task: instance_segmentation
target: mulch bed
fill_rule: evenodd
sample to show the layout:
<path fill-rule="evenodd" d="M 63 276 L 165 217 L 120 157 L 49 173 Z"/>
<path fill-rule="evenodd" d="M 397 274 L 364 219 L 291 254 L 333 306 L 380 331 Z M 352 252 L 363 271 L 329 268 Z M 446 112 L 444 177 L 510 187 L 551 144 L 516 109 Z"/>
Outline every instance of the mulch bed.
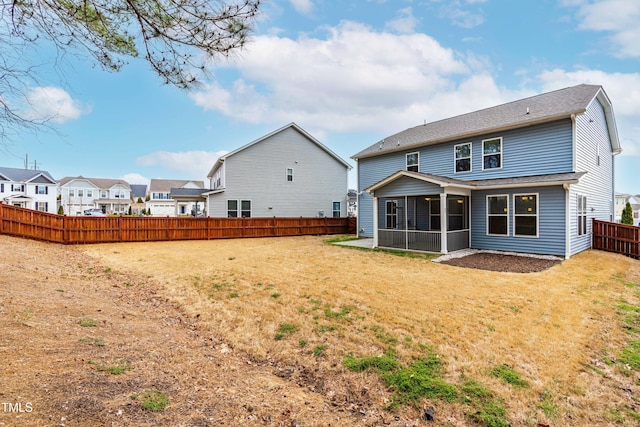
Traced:
<path fill-rule="evenodd" d="M 504 272 L 525 273 L 538 272 L 543 271 L 555 265 L 559 264 L 562 260 L 555 260 L 543 259 L 527 256 L 521 256 L 487 253 L 477 253 L 458 258 L 454 258 L 440 263 L 444 264 L 468 268 Z"/>

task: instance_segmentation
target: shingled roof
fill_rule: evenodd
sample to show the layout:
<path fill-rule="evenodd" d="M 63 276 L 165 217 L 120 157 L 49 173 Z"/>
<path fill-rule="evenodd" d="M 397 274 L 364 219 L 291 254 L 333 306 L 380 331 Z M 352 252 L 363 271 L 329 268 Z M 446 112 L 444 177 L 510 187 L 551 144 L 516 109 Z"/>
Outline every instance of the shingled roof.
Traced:
<path fill-rule="evenodd" d="M 610 136 L 614 151 L 619 150 L 619 142 L 610 102 L 601 86 L 581 84 L 477 111 L 410 128 L 385 138 L 351 157 L 357 159 L 376 156 L 381 154 L 465 138 L 553 121 L 584 113 L 596 96 L 604 106 L 607 117 Z"/>

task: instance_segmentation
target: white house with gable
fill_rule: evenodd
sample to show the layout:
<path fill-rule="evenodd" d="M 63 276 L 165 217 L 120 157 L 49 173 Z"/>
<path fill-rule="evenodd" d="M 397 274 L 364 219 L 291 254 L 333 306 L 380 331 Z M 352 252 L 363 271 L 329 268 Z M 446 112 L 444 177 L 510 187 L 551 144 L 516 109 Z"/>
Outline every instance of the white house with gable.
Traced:
<path fill-rule="evenodd" d="M 132 202 L 131 197 L 131 187 L 126 181 L 118 179 L 88 178 L 79 176 L 77 177 L 65 177 L 60 182 L 60 203 L 66 215 L 82 215 L 85 210 L 92 209 L 99 209 L 106 214 L 127 214 Z"/>
<path fill-rule="evenodd" d="M 51 213 L 56 213 L 57 182 L 47 171 L 0 167 L 0 202 L 11 205 Z"/>
<path fill-rule="evenodd" d="M 211 217 L 347 217 L 348 196 L 347 174 L 351 167 L 348 163 L 296 124 L 291 123 L 221 157 L 215 163 L 208 175 L 210 189 L 205 194 L 207 215 Z"/>

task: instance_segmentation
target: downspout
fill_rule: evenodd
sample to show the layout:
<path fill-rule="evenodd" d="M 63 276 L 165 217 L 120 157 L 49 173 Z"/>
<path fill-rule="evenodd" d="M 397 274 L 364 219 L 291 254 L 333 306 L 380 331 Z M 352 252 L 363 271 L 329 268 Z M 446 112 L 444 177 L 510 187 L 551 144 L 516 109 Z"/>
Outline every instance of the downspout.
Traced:
<path fill-rule="evenodd" d="M 571 220 L 570 201 L 570 184 L 562 184 L 565 191 L 565 243 L 565 259 L 569 259 L 571 252 L 571 241 L 570 239 L 571 235 L 570 218 Z"/>
<path fill-rule="evenodd" d="M 378 246 L 378 229 L 379 225 L 378 218 L 378 206 L 379 202 L 377 197 L 375 195 L 375 191 L 372 195 L 374 199 L 373 202 L 373 230 L 374 234 L 373 241 L 373 248 L 377 248 Z"/>

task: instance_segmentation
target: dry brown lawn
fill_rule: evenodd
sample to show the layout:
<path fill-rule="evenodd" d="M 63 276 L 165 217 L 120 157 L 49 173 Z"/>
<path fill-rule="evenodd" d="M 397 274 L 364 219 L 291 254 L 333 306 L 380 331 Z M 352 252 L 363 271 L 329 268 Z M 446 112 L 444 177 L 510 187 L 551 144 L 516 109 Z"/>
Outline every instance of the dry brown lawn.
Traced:
<path fill-rule="evenodd" d="M 115 244 L 67 247 L 0 236 L 2 293 L 0 297 L 0 401 L 29 403 L 30 412 L 0 411 L 0 425 L 78 425 L 291 426 L 474 425 L 461 402 L 428 401 L 394 410 L 385 410 L 392 393 L 375 373 L 354 373 L 343 368 L 343 357 L 380 355 L 392 347 L 405 364 L 423 355 L 427 346 L 443 357 L 446 381 L 458 385 L 465 377 L 480 381 L 503 402 L 513 426 L 583 426 L 638 425 L 633 415 L 640 413 L 640 373 L 623 374 L 616 360 L 628 340 L 617 306 L 622 302 L 640 307 L 640 262 L 600 251 L 587 251 L 542 272 L 521 274 L 478 270 L 434 263 L 429 260 L 328 245 L 323 237 L 311 237 Z M 507 363 L 529 383 L 528 388 L 515 388 L 488 374 L 492 367 Z M 154 413 L 142 408 L 138 396 L 146 390 L 160 390 L 169 396 L 169 407 Z M 129 369 L 117 376 L 96 367 L 123 364 Z M 421 416 L 427 406 L 435 409 L 434 422 L 422 421 Z M 82 317 L 96 320 L 94 328 L 79 325 Z"/>

